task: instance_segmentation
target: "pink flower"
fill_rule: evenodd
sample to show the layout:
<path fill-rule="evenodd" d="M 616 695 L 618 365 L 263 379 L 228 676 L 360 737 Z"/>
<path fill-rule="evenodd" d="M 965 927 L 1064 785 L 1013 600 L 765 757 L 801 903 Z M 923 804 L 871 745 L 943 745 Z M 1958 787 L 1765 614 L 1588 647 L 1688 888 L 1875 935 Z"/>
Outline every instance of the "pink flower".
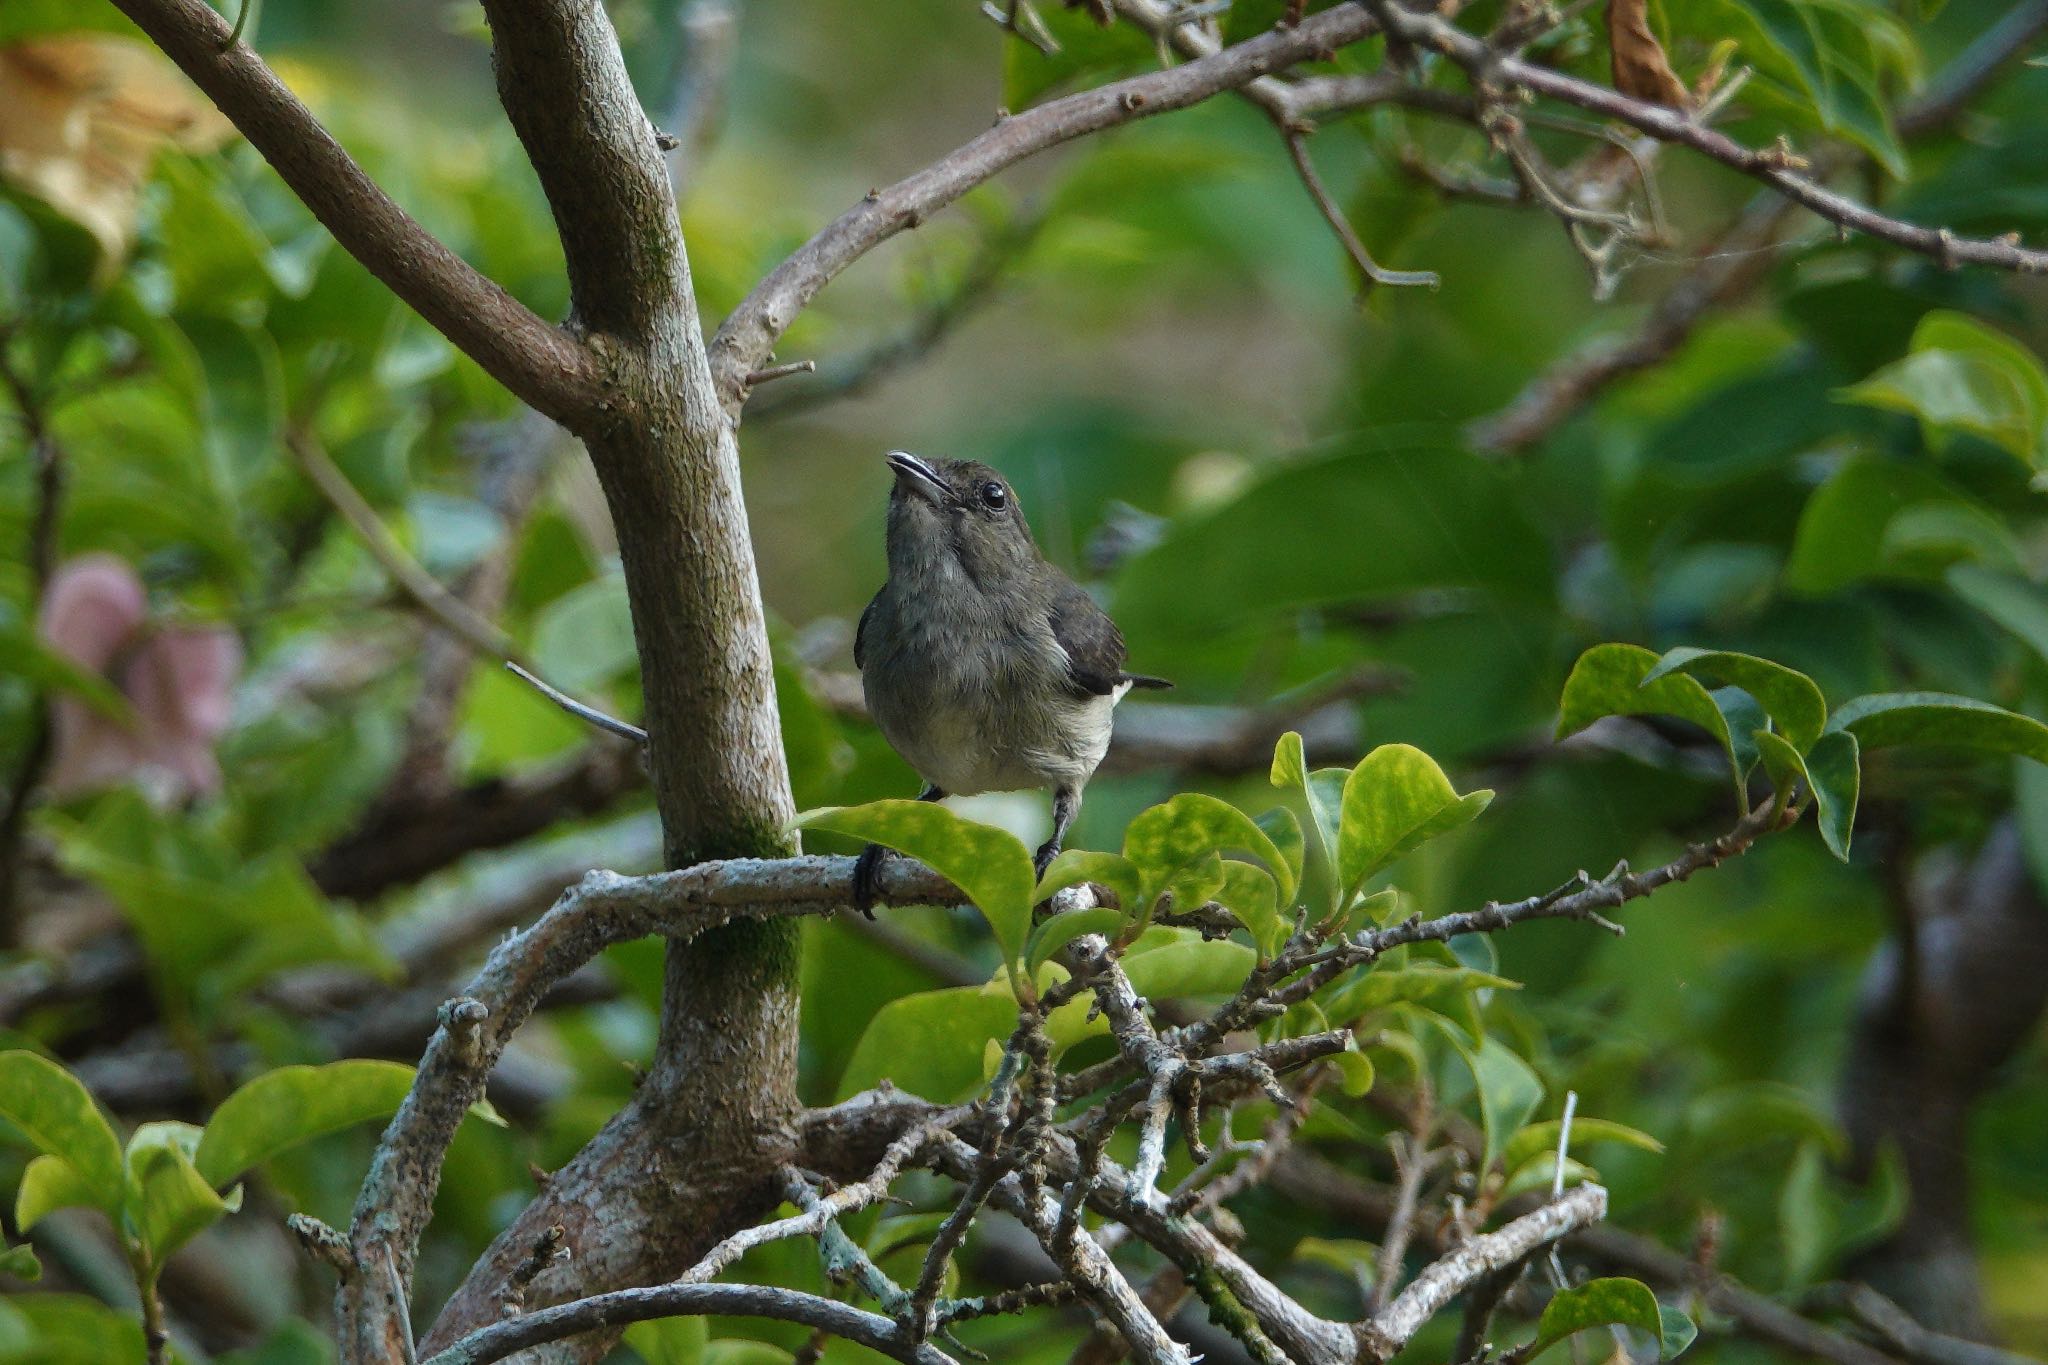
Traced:
<path fill-rule="evenodd" d="M 107 677 L 129 701 L 135 714 L 129 723 L 109 717 L 74 696 L 57 696 L 52 707 L 55 748 L 47 786 L 57 796 L 98 789 L 138 776 L 155 792 L 175 799 L 218 789 L 222 777 L 213 749 L 231 716 L 233 685 L 242 663 L 240 643 L 229 630 L 151 626 L 144 584 L 125 561 L 104 554 L 83 556 L 63 563 L 49 582 L 40 610 L 38 632 L 47 645 L 82 666 Z"/>

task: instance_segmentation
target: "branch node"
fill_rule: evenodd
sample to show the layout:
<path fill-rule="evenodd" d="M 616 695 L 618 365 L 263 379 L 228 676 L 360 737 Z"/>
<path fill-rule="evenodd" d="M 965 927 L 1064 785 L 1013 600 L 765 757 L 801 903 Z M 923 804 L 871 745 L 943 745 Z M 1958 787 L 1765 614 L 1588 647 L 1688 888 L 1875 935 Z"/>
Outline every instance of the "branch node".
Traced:
<path fill-rule="evenodd" d="M 356 1264 L 345 1235 L 318 1219 L 305 1213 L 292 1213 L 286 1220 L 287 1226 L 308 1255 L 329 1265 L 339 1276 L 346 1278 L 355 1274 Z"/>

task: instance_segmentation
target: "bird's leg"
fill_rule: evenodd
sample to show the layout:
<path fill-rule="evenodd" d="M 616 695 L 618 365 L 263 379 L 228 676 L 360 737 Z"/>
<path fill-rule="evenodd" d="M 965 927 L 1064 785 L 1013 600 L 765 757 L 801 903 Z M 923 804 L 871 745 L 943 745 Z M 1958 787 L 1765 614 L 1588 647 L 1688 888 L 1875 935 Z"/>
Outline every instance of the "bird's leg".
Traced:
<path fill-rule="evenodd" d="M 881 844 L 869 843 L 857 858 L 853 874 L 851 899 L 854 907 L 871 921 L 874 917 L 872 908 L 879 890 L 879 878 L 882 865 L 891 851 Z M 934 785 L 928 783 L 917 799 L 923 802 L 942 800 L 945 793 Z"/>
<path fill-rule="evenodd" d="M 1053 801 L 1053 829 L 1049 838 L 1037 851 L 1034 857 L 1034 865 L 1037 875 L 1042 878 L 1051 863 L 1061 851 L 1063 839 L 1081 805 L 1081 794 L 1079 788 L 1064 786 L 1055 789 Z"/>

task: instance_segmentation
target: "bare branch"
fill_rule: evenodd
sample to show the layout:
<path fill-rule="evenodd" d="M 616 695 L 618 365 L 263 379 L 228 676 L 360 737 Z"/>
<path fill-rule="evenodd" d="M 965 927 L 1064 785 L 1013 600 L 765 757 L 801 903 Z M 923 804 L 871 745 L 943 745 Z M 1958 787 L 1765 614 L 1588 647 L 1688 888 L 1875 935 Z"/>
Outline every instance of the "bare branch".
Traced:
<path fill-rule="evenodd" d="M 286 432 L 285 443 L 304 473 L 356 535 L 365 550 L 404 595 L 451 634 L 482 655 L 510 660 L 518 653 L 509 637 L 436 579 L 403 548 L 380 517 L 311 434 L 301 427 Z"/>
<path fill-rule="evenodd" d="M 543 321 L 426 231 L 383 192 L 248 46 L 229 42 L 231 26 L 202 0 L 115 0 L 116 5 L 210 97 L 350 254 L 509 390 L 540 411 L 566 423 L 585 415 L 597 394 L 598 378 L 588 353 L 567 335 Z"/>
<path fill-rule="evenodd" d="M 1335 202 L 1324 185 L 1309 154 L 1305 135 L 1299 131 L 1283 130 L 1283 137 L 1297 171 L 1311 197 L 1356 267 L 1369 283 L 1390 286 L 1421 286 L 1433 289 L 1440 285 L 1440 277 L 1433 272 L 1388 270 L 1375 262 L 1340 207 Z"/>
<path fill-rule="evenodd" d="M 527 1349 L 581 1333 L 659 1318 L 710 1315 L 760 1317 L 809 1325 L 912 1365 L 953 1365 L 953 1358 L 928 1344 L 910 1342 L 890 1319 L 802 1291 L 752 1285 L 674 1283 L 610 1292 L 513 1318 L 480 1329 L 427 1359 L 422 1365 L 487 1365 Z"/>
<path fill-rule="evenodd" d="M 1177 68 L 1148 73 L 1057 99 L 1013 116 L 897 184 L 875 192 L 836 219 L 764 278 L 719 328 L 710 345 L 714 375 L 729 413 L 744 401 L 744 377 L 759 366 L 798 313 L 836 275 L 885 240 L 926 220 L 930 215 L 1022 159 L 1069 140 L 1141 118 L 1180 109 L 1363 38 L 1378 29 L 1375 20 L 1358 6 L 1345 5 L 1314 15 L 1292 29 L 1278 29 Z"/>
<path fill-rule="evenodd" d="M 656 135 L 630 82 L 615 33 L 603 6 L 586 0 L 484 0 L 501 102 L 533 165 L 552 209 L 563 248 L 576 321 L 591 331 L 611 333 L 637 346 L 657 342 L 683 355 L 697 348 L 673 335 L 686 318 L 694 323 L 695 301 L 667 172 Z"/>
<path fill-rule="evenodd" d="M 701 863 L 688 869 L 633 879 L 595 871 L 564 893 L 533 927 L 505 941 L 492 953 L 464 995 L 443 1006 L 440 1026 L 427 1047 L 409 1096 L 385 1132 L 360 1196 L 350 1236 L 355 1264 L 372 1267 L 388 1255 L 408 1284 L 419 1237 L 426 1226 L 448 1143 L 512 1035 L 528 1018 L 547 990 L 611 944 L 657 933 L 683 941 L 738 919 L 767 919 L 830 913 L 851 904 L 852 858 L 796 858 L 779 860 L 743 859 Z M 887 904 L 928 903 L 958 898 L 950 886 L 923 868 L 903 862 L 884 869 L 878 899 Z"/>
<path fill-rule="evenodd" d="M 1485 1277 L 1517 1263 L 1535 1251 L 1605 1217 L 1607 1192 L 1598 1185 L 1584 1184 L 1495 1231 L 1472 1238 L 1426 1267 L 1396 1299 L 1359 1328 L 1363 1358 L 1378 1361 L 1389 1359 L 1456 1296 Z"/>
<path fill-rule="evenodd" d="M 1435 15 L 1414 12 L 1388 0 L 1366 0 L 1391 35 L 1440 53 L 1462 67 L 1476 84 L 1517 87 L 1621 121 L 1661 141 L 1681 145 L 1761 181 L 1845 231 L 1860 233 L 1927 256 L 1948 268 L 1975 265 L 2024 273 L 2048 273 L 2048 251 L 2025 248 L 2013 237 L 1990 240 L 1959 237 L 1950 231 L 1893 219 L 1801 175 L 1782 148 L 1752 149 L 1676 110 L 1639 100 L 1495 49 L 1490 44 Z"/>

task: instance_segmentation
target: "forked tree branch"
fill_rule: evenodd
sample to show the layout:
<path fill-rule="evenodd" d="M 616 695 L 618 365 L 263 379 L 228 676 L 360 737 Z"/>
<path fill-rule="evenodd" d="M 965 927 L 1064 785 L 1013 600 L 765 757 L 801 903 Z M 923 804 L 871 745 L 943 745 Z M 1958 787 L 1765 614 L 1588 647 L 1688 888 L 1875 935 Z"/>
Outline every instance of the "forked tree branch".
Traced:
<path fill-rule="evenodd" d="M 1798 205 L 1768 189 L 1757 196 L 1732 222 L 1699 249 L 1694 262 L 1653 305 L 1647 317 L 1628 335 L 1601 337 L 1555 362 L 1531 380 L 1506 407 L 1468 427 L 1467 437 L 1479 450 L 1515 454 L 1539 443 L 1615 383 L 1673 357 L 1708 316 L 1749 296 L 1777 263 L 1774 251 Z M 1914 99 L 1899 109 L 1895 122 L 1900 137 L 1910 142 L 1945 132 L 2048 26 L 2048 0 L 2026 0 L 1984 32 Z M 1812 179 L 1825 182 L 1840 167 L 1843 156 L 1825 153 L 1816 159 Z"/>
<path fill-rule="evenodd" d="M 1656 139 L 1683 146 L 1760 181 L 1843 230 L 1864 235 L 1931 257 L 1947 268 L 1972 265 L 2031 274 L 2048 273 L 2048 252 L 2020 245 L 2016 237 L 1976 239 L 1890 217 L 1801 175 L 1783 149 L 1753 149 L 1677 110 L 1633 98 L 1502 51 L 1434 14 L 1420 13 L 1388 0 L 1365 0 L 1390 34 L 1451 59 L 1481 90 L 1517 87 L 1624 123 Z"/>
<path fill-rule="evenodd" d="M 541 319 L 425 230 L 379 187 L 248 45 L 229 42 L 231 26 L 202 0 L 112 0 L 221 110 L 352 256 L 515 395 L 550 417 L 568 424 L 587 411 L 597 395 L 597 373 L 590 356 L 574 339 Z"/>
<path fill-rule="evenodd" d="M 767 275 L 730 314 L 714 336 L 710 347 L 717 388 L 730 413 L 744 401 L 746 375 L 759 367 L 797 315 L 831 279 L 888 238 L 910 229 L 1015 163 L 1052 146 L 1142 118 L 1187 107 L 1357 41 L 1378 30 L 1377 20 L 1359 5 L 1341 5 L 1314 15 L 1292 28 L 1279 28 L 1178 67 L 1147 73 L 1056 99 L 1001 120 L 992 128 L 896 184 L 874 192 L 829 224 Z"/>

